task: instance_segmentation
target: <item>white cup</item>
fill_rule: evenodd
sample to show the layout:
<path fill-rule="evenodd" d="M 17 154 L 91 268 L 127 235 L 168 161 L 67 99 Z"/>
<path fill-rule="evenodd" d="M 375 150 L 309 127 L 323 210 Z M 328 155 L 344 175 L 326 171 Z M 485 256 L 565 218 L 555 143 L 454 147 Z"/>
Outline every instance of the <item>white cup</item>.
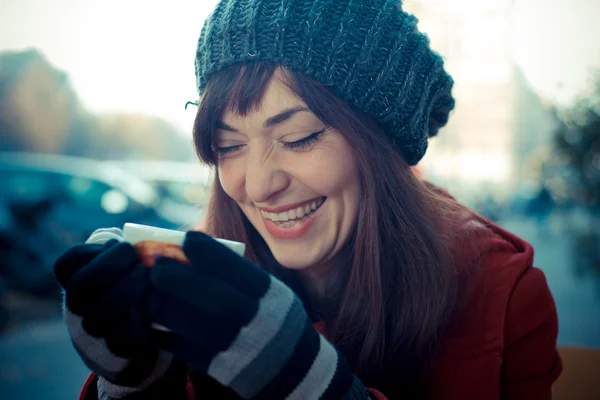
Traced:
<path fill-rule="evenodd" d="M 167 243 L 171 243 L 182 247 L 186 232 L 155 227 L 151 226 L 132 223 L 125 223 L 123 229 L 123 241 L 135 244 L 144 240 L 150 240 Z M 241 256 L 243 256 L 245 249 L 245 243 L 216 238 L 215 239 L 226 246 Z M 154 329 L 168 332 L 169 329 L 159 324 L 153 323 L 152 326 Z"/>
<path fill-rule="evenodd" d="M 135 244 L 144 240 L 150 240 L 175 244 L 182 247 L 186 232 L 182 231 L 155 227 L 151 226 L 132 223 L 125 223 L 123 229 L 123 240 L 132 244 Z M 244 255 L 245 247 L 244 243 L 217 238 L 214 239 L 223 244 L 242 257 Z"/>

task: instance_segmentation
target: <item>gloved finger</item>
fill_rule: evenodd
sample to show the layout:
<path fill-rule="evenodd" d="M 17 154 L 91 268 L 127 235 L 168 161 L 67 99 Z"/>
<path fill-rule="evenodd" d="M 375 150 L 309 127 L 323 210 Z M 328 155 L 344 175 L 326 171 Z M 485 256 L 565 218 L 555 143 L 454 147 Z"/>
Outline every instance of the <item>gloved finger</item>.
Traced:
<path fill-rule="evenodd" d="M 89 333 L 97 337 L 104 337 L 107 328 L 118 323 L 129 314 L 132 309 L 145 298 L 152 287 L 150 281 L 148 268 L 141 265 L 137 265 L 132 270 L 130 274 L 126 275 L 120 280 L 115 283 L 105 294 L 91 302 L 84 302 L 79 299 L 70 297 L 68 292 L 66 298 L 66 305 L 69 310 L 77 315 L 81 315 L 86 317 L 87 329 Z"/>
<path fill-rule="evenodd" d="M 73 275 L 80 269 L 91 261 L 102 252 L 115 245 L 119 241 L 115 240 L 111 240 L 103 244 L 83 244 L 74 246 L 70 248 L 58 257 L 54 265 L 54 271 L 57 278 L 63 288 L 65 288 Z"/>
<path fill-rule="evenodd" d="M 140 305 L 131 309 L 127 316 L 123 320 L 108 327 L 104 337 L 110 351 L 119 356 L 124 358 L 133 359 L 148 352 L 157 347 L 157 344 L 153 341 L 151 321 L 147 312 Z"/>
<path fill-rule="evenodd" d="M 119 242 L 97 256 L 75 274 L 74 274 L 66 288 L 67 297 L 80 304 L 93 303 L 135 267 L 140 262 L 134 249 L 129 243 Z"/>
<path fill-rule="evenodd" d="M 121 386 L 125 386 L 134 387 L 138 386 L 152 374 L 152 372 L 156 367 L 160 350 L 157 346 L 142 353 L 137 354 L 127 365 L 124 369 L 117 374 L 113 383 L 117 383 Z"/>
<path fill-rule="evenodd" d="M 166 327 L 171 332 L 186 338 L 197 345 L 203 346 L 211 350 L 212 356 L 228 348 L 237 336 L 242 326 L 228 321 L 226 315 L 218 316 L 207 314 L 200 314 L 197 308 L 191 304 L 168 294 L 163 293 L 159 291 L 156 291 L 149 296 L 149 308 L 152 321 Z"/>
<path fill-rule="evenodd" d="M 245 258 L 237 254 L 225 246 L 204 233 L 195 231 L 190 231 L 186 233 L 183 245 L 183 251 L 192 264 L 202 268 L 206 273 L 227 281 L 228 283 L 252 297 L 259 298 L 263 296 L 268 289 L 270 282 L 270 275 L 265 271 Z"/>
<path fill-rule="evenodd" d="M 193 367 L 196 371 L 206 374 L 210 363 L 214 356 L 214 351 L 204 346 L 198 344 L 185 337 L 181 336 L 176 333 L 170 333 L 165 338 L 162 344 L 162 348 Z"/>
<path fill-rule="evenodd" d="M 186 303 L 193 307 L 196 311 L 194 315 L 226 318 L 232 324 L 242 326 L 248 323 L 258 308 L 258 300 L 251 297 L 232 286 L 225 281 L 205 273 L 202 267 L 183 263 L 166 257 L 158 257 L 150 273 L 151 280 L 156 290 L 180 300 L 181 303 Z"/>
<path fill-rule="evenodd" d="M 98 243 L 102 244 L 112 239 L 115 239 L 119 241 L 123 241 L 123 232 L 120 228 L 112 227 L 110 228 L 100 228 L 95 230 L 88 238 L 85 243 Z"/>

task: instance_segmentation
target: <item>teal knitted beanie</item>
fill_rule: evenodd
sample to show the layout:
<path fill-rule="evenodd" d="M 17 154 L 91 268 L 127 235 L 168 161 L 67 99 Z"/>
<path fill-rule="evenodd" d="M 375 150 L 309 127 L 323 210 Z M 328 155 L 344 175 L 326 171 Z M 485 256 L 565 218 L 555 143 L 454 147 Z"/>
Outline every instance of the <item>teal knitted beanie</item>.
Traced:
<path fill-rule="evenodd" d="M 436 135 L 439 128 L 446 124 L 454 103 L 451 91 L 454 81 L 444 69 L 442 58 L 430 48 L 428 38 L 417 30 L 417 19 L 402 10 L 400 0 L 221 0 L 206 21 L 199 38 L 195 62 L 195 69 L 198 89 L 200 96 L 211 75 L 235 64 L 259 61 L 278 64 L 302 73 L 327 86 L 350 106 L 370 116 L 383 130 L 410 165 L 415 165 L 425 154 L 428 144 L 428 138 Z"/>

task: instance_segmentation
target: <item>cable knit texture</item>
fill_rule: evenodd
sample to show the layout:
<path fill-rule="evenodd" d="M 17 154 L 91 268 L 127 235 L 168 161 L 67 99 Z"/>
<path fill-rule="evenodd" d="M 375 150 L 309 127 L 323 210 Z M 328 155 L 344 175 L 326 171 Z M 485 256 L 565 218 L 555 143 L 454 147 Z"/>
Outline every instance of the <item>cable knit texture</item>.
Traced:
<path fill-rule="evenodd" d="M 377 122 L 410 165 L 415 165 L 425 154 L 428 144 L 428 138 L 436 135 L 439 129 L 447 123 L 450 111 L 454 108 L 454 100 L 451 94 L 453 80 L 444 69 L 442 58 L 430 48 L 429 39 L 417 30 L 417 19 L 402 10 L 399 0 L 221 0 L 205 22 L 198 43 L 195 66 L 198 91 L 201 96 L 210 75 L 235 64 L 259 61 L 278 64 L 303 73 L 329 87 L 353 108 L 365 113 Z"/>

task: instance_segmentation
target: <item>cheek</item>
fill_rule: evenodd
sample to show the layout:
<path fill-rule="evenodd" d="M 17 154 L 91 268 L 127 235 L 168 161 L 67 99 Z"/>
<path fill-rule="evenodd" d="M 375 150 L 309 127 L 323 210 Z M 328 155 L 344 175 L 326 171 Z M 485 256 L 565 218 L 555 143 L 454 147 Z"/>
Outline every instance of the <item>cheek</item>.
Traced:
<path fill-rule="evenodd" d="M 349 191 L 354 192 L 358 181 L 358 174 L 353 155 L 341 146 L 334 148 L 327 148 L 321 149 L 313 154 L 310 160 L 303 160 L 296 168 L 297 174 L 301 179 L 323 195 L 328 196 L 340 195 Z"/>
<path fill-rule="evenodd" d="M 244 184 L 245 180 L 244 168 L 236 165 L 235 160 L 225 160 L 219 164 L 218 171 L 219 177 L 219 181 L 223 189 L 228 196 L 237 201 L 242 201 L 244 196 L 245 186 Z"/>

